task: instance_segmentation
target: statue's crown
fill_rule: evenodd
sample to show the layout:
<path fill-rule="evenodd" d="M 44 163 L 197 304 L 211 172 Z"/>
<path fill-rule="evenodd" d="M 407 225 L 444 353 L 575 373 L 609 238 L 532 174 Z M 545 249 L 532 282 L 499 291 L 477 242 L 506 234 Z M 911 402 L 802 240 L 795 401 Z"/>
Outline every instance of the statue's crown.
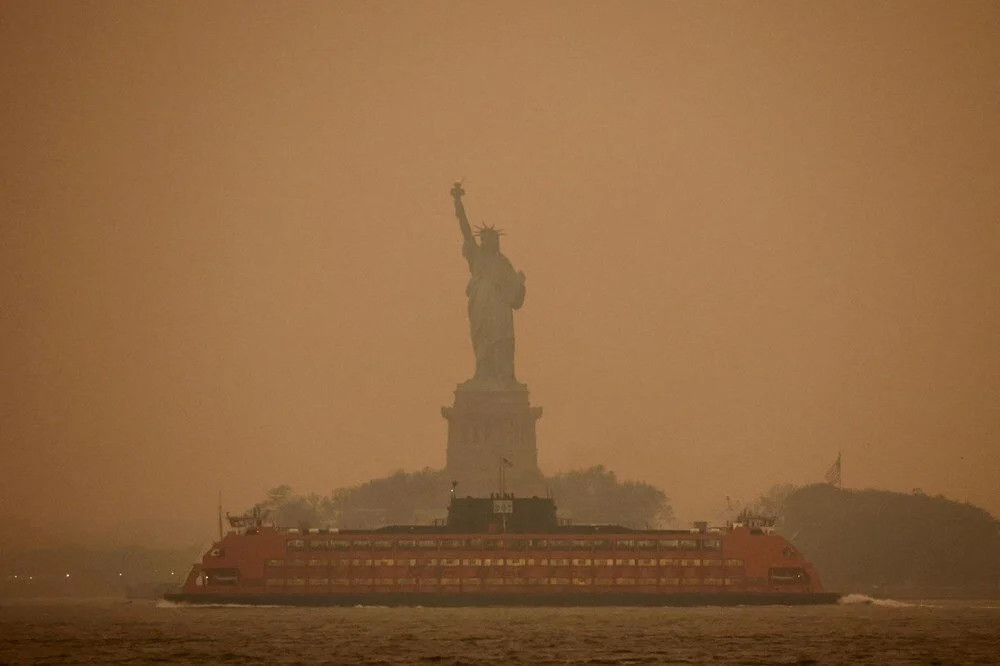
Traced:
<path fill-rule="evenodd" d="M 486 235 L 502 236 L 504 233 L 502 229 L 498 229 L 491 225 L 485 225 L 476 227 L 475 235 L 479 236 L 481 238 Z"/>

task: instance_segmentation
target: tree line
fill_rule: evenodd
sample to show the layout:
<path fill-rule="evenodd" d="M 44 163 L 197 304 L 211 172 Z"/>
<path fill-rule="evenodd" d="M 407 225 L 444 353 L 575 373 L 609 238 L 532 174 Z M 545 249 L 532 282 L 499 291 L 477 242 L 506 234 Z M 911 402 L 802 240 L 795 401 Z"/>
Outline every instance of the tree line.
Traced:
<path fill-rule="evenodd" d="M 298 494 L 288 484 L 272 488 L 260 504 L 274 524 L 288 526 L 366 529 L 395 524 L 423 524 L 445 517 L 451 484 L 445 470 L 426 468 L 415 472 L 402 471 L 353 486 L 334 490 L 330 495 Z M 604 523 L 639 528 L 668 526 L 675 518 L 665 492 L 647 483 L 618 480 L 615 473 L 600 465 L 547 477 L 544 482 L 556 503 L 561 517 L 577 523 Z"/>
<path fill-rule="evenodd" d="M 919 491 L 909 494 L 878 490 L 842 490 L 824 483 L 799 488 L 778 487 L 763 497 L 758 504 L 779 518 L 777 526 L 816 566 L 827 588 L 836 591 L 908 596 L 1000 596 L 1000 522 L 984 509 L 938 496 L 931 497 Z"/>

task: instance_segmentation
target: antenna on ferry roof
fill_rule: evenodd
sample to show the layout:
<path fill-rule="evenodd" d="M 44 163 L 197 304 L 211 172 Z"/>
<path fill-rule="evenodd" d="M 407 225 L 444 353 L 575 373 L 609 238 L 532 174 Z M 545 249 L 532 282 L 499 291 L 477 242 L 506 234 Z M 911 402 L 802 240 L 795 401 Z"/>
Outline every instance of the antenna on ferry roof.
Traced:
<path fill-rule="evenodd" d="M 218 495 L 218 523 L 219 539 L 221 540 L 223 537 L 223 530 L 222 507 L 222 493 L 220 488 Z"/>
<path fill-rule="evenodd" d="M 458 483 L 457 481 L 453 480 L 451 486 L 450 494 L 451 498 L 454 498 L 456 494 L 456 490 Z"/>

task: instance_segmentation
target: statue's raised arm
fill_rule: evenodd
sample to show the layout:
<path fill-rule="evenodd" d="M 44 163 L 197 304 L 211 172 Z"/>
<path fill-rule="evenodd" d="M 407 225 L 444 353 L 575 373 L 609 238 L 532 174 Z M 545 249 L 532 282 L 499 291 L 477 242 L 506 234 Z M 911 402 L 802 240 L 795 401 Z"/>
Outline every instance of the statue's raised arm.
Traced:
<path fill-rule="evenodd" d="M 462 197 L 465 193 L 461 182 L 455 182 L 451 192 L 454 199 L 455 213 L 458 219 L 461 232 L 465 243 L 476 243 L 462 202 Z"/>

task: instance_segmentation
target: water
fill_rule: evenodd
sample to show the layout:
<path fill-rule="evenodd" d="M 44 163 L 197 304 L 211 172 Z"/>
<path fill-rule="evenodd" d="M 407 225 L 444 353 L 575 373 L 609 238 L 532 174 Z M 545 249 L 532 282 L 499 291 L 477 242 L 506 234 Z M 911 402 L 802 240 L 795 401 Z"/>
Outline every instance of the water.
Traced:
<path fill-rule="evenodd" d="M 91 600 L 0 601 L 0 661 L 7 663 L 144 663 L 158 661 L 189 663 L 421 663 L 466 664 L 503 663 L 572 664 L 719 663 L 725 664 L 868 663 L 960 664 L 1000 663 L 1000 601 L 938 601 L 904 602 L 849 595 L 841 605 L 802 607 L 684 608 L 357 608 L 306 608 L 219 606 L 202 607 L 153 601 Z"/>

